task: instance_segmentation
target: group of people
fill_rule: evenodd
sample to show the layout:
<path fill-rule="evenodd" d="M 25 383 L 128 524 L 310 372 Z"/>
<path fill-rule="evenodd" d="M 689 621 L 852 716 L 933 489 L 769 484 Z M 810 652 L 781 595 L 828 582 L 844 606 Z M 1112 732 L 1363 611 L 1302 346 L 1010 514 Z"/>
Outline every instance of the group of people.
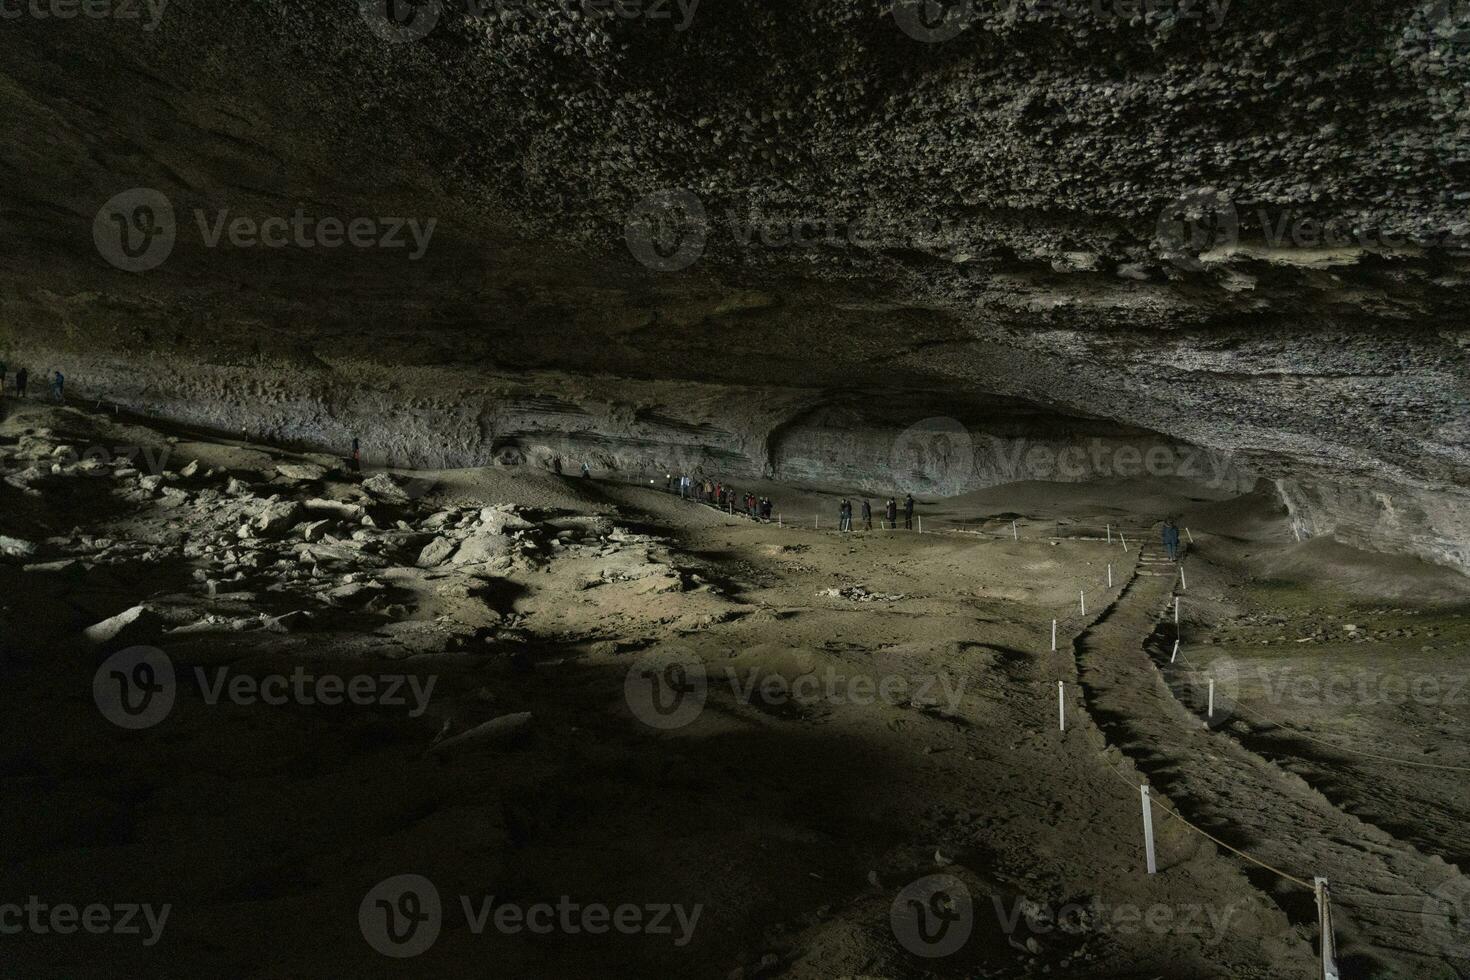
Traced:
<path fill-rule="evenodd" d="M 839 504 L 839 530 L 845 532 L 854 530 L 854 511 L 852 502 L 844 497 Z M 900 504 L 891 496 L 885 503 L 885 527 L 896 529 Z M 915 504 L 914 498 L 909 494 L 905 497 L 902 507 L 906 529 L 912 529 Z M 865 530 L 873 530 L 871 503 L 865 499 L 861 503 L 861 518 Z"/>
<path fill-rule="evenodd" d="M 64 376 L 59 370 L 55 370 L 46 376 L 52 400 L 59 404 L 64 401 Z M 15 371 L 13 386 L 16 396 L 22 398 L 27 397 L 30 376 L 28 369 L 22 366 Z M 0 361 L 0 396 L 6 393 L 9 379 L 8 366 L 4 361 Z"/>
<path fill-rule="evenodd" d="M 670 493 L 677 492 L 682 498 L 703 502 L 717 509 L 731 514 L 742 513 L 751 518 L 762 521 L 771 521 L 775 507 L 771 499 L 748 492 L 742 494 L 734 488 L 708 478 L 697 478 L 686 474 L 678 476 L 666 473 L 666 487 Z"/>

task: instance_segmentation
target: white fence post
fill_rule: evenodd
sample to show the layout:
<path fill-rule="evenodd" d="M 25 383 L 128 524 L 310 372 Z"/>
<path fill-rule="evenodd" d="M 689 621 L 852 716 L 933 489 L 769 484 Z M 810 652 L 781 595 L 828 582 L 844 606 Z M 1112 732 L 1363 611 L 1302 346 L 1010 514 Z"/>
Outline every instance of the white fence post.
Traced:
<path fill-rule="evenodd" d="M 1207 718 L 1213 718 L 1214 699 L 1215 689 L 1215 682 L 1214 678 L 1210 678 L 1208 682 L 1208 695 Z"/>
<path fill-rule="evenodd" d="M 1191 544 L 1194 543 L 1190 530 L 1187 526 L 1185 529 L 1188 539 Z"/>
<path fill-rule="evenodd" d="M 1171 655 L 1170 662 L 1171 664 L 1175 662 L 1179 651 L 1180 641 L 1176 639 Z"/>
<path fill-rule="evenodd" d="M 1058 699 L 1059 721 L 1059 730 L 1065 732 L 1064 682 L 1058 680 Z"/>
<path fill-rule="evenodd" d="M 1150 787 L 1146 784 L 1140 785 L 1145 843 L 1147 874 L 1152 875 L 1157 873 L 1156 858 L 1151 809 L 1151 802 Z"/>
<path fill-rule="evenodd" d="M 1109 588 L 1113 588 L 1113 575 L 1111 563 L 1107 563 L 1107 583 Z"/>
<path fill-rule="evenodd" d="M 922 527 L 922 517 L 920 514 L 917 518 L 917 533 L 923 534 Z"/>
<path fill-rule="evenodd" d="M 1181 562 L 1180 569 L 1180 581 L 1181 589 L 1187 590 L 1187 582 L 1183 565 Z"/>
<path fill-rule="evenodd" d="M 1330 893 L 1327 878 L 1316 877 L 1313 882 L 1319 917 L 1319 922 L 1321 961 L 1321 980 L 1339 980 L 1340 975 L 1335 960 L 1335 936 L 1331 913 Z"/>
<path fill-rule="evenodd" d="M 1174 602 L 1174 621 L 1177 627 L 1179 623 L 1180 613 L 1180 599 L 1176 595 Z"/>
<path fill-rule="evenodd" d="M 1056 652 L 1057 648 L 1057 620 L 1053 618 L 1052 629 L 1051 648 L 1052 652 Z"/>
<path fill-rule="evenodd" d="M 1016 521 L 1013 520 L 1012 524 L 1013 536 L 1013 541 L 1018 541 L 1018 533 Z"/>
<path fill-rule="evenodd" d="M 1080 613 L 1082 616 L 1086 616 L 1085 596 L 1085 592 L 1080 590 L 1079 591 L 1079 597 Z"/>
<path fill-rule="evenodd" d="M 1128 547 L 1126 541 L 1126 537 L 1120 529 L 1120 538 L 1124 552 L 1128 552 Z"/>
<path fill-rule="evenodd" d="M 1109 523 L 1107 526 L 1107 543 L 1111 545 L 1112 537 L 1111 530 L 1111 526 Z"/>

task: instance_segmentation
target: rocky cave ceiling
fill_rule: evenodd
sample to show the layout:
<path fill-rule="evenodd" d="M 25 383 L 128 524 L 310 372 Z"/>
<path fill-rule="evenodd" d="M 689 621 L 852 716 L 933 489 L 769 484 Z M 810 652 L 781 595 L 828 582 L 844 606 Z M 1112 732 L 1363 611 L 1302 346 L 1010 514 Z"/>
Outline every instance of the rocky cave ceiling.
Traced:
<path fill-rule="evenodd" d="M 1143 15 L 1127 0 L 985 3 L 903 6 L 865 0 L 359 3 L 352 0 L 3 1 L 0 345 L 21 359 L 66 365 L 76 388 L 155 414 L 328 444 L 355 430 L 386 443 L 445 433 L 436 462 L 476 462 L 547 397 L 609 432 L 657 414 L 666 432 L 718 430 L 751 468 L 771 470 L 773 434 L 821 406 L 849 406 L 896 429 L 938 413 L 975 425 L 1017 407 L 1155 432 L 1232 456 L 1271 480 L 1316 527 L 1470 566 L 1470 423 L 1465 306 L 1470 230 L 1470 6 L 1438 0 L 1158 1 Z M 292 223 L 299 211 L 307 242 L 330 220 L 367 219 L 356 246 L 302 247 Z M 160 197 L 173 215 L 164 259 L 136 236 Z M 118 254 L 119 215 L 139 255 Z M 644 445 L 640 462 L 673 460 Z"/>

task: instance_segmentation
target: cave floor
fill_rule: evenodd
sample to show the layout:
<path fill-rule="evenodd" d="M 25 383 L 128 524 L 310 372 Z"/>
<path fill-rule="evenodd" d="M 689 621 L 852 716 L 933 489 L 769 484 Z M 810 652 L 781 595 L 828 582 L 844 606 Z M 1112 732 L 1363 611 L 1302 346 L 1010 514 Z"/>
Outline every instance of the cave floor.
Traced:
<path fill-rule="evenodd" d="M 1383 759 L 1467 767 L 1463 579 L 1429 567 L 1338 583 L 1293 561 L 1323 555 L 1328 542 L 1287 543 L 1285 521 L 1263 497 L 1227 499 L 1180 484 L 1003 487 L 920 507 L 930 531 L 834 532 L 836 488 L 774 488 L 784 525 L 754 523 L 629 481 L 579 480 L 518 467 L 400 476 L 348 473 L 340 461 L 221 441 L 184 441 L 138 423 L 27 403 L 0 422 L 0 531 L 9 556 L 0 562 L 0 900 L 169 904 L 172 912 L 155 946 L 119 935 L 4 935 L 5 971 L 26 977 L 237 975 L 635 976 L 1276 977 L 1311 973 L 1317 926 L 1310 893 L 1240 860 L 1157 810 L 1158 875 L 1144 874 L 1138 783 L 1150 780 L 1160 804 L 1291 875 L 1333 881 L 1342 954 L 1355 976 L 1454 977 L 1467 971 L 1464 930 L 1431 913 L 1464 908 L 1468 802 L 1463 775 Z M 475 911 L 492 896 L 496 906 L 570 902 L 695 908 L 697 921 L 634 933 L 482 928 Z M 433 881 L 445 910 L 437 942 L 410 960 L 375 952 L 364 926 L 365 895 L 403 873 Z M 134 644 L 163 650 L 179 678 L 171 711 L 150 728 L 118 727 L 92 687 L 100 664 Z M 215 691 L 301 669 L 313 678 L 409 678 L 423 700 L 267 704 Z M 970 902 L 968 939 L 947 956 L 914 933 L 909 900 L 936 877 Z M 1423 695 L 1332 698 L 1309 686 L 1386 664 Z M 1158 551 L 1155 521 L 1173 512 L 1191 529 L 1187 589 Z M 88 643 L 82 630 L 138 605 L 145 610 L 115 636 Z M 674 716 L 642 684 L 684 669 Z M 514 737 L 448 741 L 521 711 Z M 1200 674 L 1218 677 L 1217 718 L 1205 719 Z M 1310 567 L 1372 563 L 1371 556 L 1330 554 Z M 1138 535 L 1126 551 L 1107 528 Z M 1068 726 L 1057 730 L 1059 680 Z"/>

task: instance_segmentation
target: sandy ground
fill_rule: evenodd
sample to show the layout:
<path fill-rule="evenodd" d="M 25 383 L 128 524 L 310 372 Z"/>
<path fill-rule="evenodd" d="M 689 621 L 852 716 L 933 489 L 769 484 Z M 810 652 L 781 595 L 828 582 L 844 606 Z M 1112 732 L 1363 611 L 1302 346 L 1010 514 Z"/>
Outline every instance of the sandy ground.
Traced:
<path fill-rule="evenodd" d="M 584 480 L 518 468 L 405 474 L 385 488 L 328 460 L 28 404 L 0 422 L 0 534 L 12 540 L 0 570 L 0 927 L 6 901 L 170 907 L 159 938 L 27 928 L 0 937 L 4 976 L 442 976 L 1309 977 L 1316 966 L 1316 917 L 1311 892 L 1208 841 L 1186 821 L 1294 878 L 1331 880 L 1346 977 L 1470 976 L 1465 775 L 1470 759 L 1463 740 L 1467 582 L 1453 573 L 1316 541 L 1297 544 L 1267 496 L 1227 499 L 1184 483 L 1017 485 L 919 505 L 928 532 L 834 533 L 838 488 L 748 487 L 776 499 L 784 527 L 729 516 L 631 480 Z M 178 676 L 171 711 L 147 728 L 121 728 L 93 684 L 120 649 L 162 650 Z M 245 685 L 295 672 L 378 685 L 360 705 L 209 699 L 220 675 Z M 389 884 L 403 874 L 428 879 L 443 906 L 432 943 L 402 959 L 380 953 L 388 911 L 411 912 Z M 559 904 L 630 909 L 627 927 L 593 932 L 575 917 L 543 933 L 514 927 L 514 911 Z M 1156 546 L 1158 519 L 1172 513 L 1191 529 L 1186 589 Z M 1159 874 L 1145 874 L 1138 785 L 1153 783 Z M 85 628 L 140 604 L 148 612 L 114 638 L 87 642 Z M 1396 698 L 1380 677 L 1361 695 L 1360 676 L 1386 666 L 1424 697 Z M 381 693 L 393 677 L 433 694 L 404 705 Z M 1217 717 L 1205 718 L 1203 677 L 1217 676 Z M 1343 674 L 1346 699 L 1313 692 Z M 510 909 L 506 927 L 480 913 Z"/>

